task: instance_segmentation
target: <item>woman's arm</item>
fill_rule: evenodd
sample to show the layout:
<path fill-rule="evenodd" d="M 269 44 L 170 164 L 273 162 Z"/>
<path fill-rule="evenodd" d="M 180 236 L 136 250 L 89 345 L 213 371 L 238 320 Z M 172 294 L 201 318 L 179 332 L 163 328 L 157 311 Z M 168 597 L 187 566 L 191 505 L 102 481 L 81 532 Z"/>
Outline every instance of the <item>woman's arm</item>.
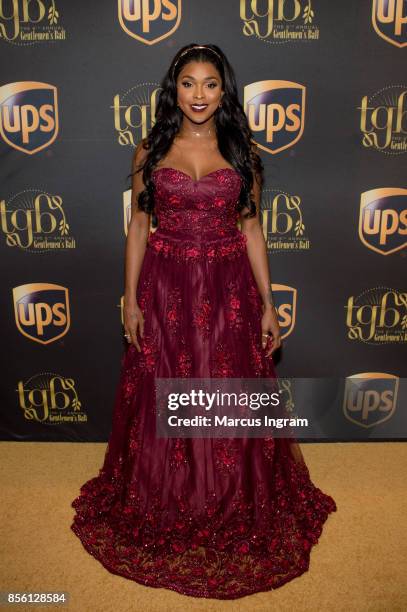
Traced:
<path fill-rule="evenodd" d="M 131 338 L 127 338 L 141 351 L 137 337 L 137 329 L 139 326 L 141 338 L 143 336 L 144 328 L 144 317 L 137 303 L 136 293 L 140 273 L 145 253 L 150 226 L 151 215 L 139 209 L 137 203 L 138 195 L 144 188 L 144 184 L 142 178 L 142 170 L 132 176 L 131 211 L 131 218 L 128 227 L 125 249 L 125 280 L 124 303 L 124 326 L 127 334 L 130 334 Z M 142 146 L 142 141 L 136 148 L 132 163 L 132 172 L 140 168 L 144 163 L 147 152 Z"/>
<path fill-rule="evenodd" d="M 242 231 L 247 237 L 247 251 L 250 262 L 263 302 L 262 334 L 272 332 L 272 349 L 267 353 L 267 357 L 281 345 L 281 334 L 278 322 L 278 315 L 274 303 L 271 288 L 271 283 L 266 244 L 260 222 L 259 216 L 261 197 L 261 184 L 260 179 L 254 172 L 253 181 L 252 198 L 256 205 L 256 216 L 249 218 L 244 218 L 243 214 L 249 210 L 246 208 L 241 211 L 240 220 Z M 268 340 L 262 335 L 262 343 L 264 349 Z"/>

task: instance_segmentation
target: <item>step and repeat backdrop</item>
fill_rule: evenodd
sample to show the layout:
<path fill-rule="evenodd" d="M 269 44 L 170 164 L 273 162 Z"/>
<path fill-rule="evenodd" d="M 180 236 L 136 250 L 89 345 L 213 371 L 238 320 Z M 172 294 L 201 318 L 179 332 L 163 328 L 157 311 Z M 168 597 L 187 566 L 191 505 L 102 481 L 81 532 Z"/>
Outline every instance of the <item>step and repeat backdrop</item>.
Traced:
<path fill-rule="evenodd" d="M 407 368 L 407 248 L 407 0 L 374 0 L 331 2 L 316 0 L 131 0 L 107 1 L 0 0 L 0 42 L 1 52 L 0 111 L 1 182 L 0 205 L 2 364 L 1 440 L 107 441 L 121 356 L 126 346 L 123 333 L 124 248 L 130 213 L 130 170 L 134 147 L 153 125 L 161 80 L 176 50 L 190 42 L 219 44 L 236 71 L 240 95 L 266 169 L 261 215 L 269 259 L 272 285 L 284 339 L 277 366 L 279 376 L 353 379 L 364 376 L 366 385 L 355 395 L 344 393 L 340 418 L 353 428 L 353 438 L 396 437 L 392 424 L 403 409 L 399 394 Z M 316 411 L 325 408 L 314 398 Z"/>

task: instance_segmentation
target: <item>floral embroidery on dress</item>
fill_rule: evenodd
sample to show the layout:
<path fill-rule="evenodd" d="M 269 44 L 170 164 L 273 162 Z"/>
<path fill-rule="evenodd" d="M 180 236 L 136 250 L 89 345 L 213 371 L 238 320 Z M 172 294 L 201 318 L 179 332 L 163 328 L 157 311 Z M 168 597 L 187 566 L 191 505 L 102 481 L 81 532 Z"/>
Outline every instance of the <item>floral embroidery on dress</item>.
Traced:
<path fill-rule="evenodd" d="M 141 450 L 142 442 L 140 436 L 140 424 L 139 417 L 135 416 L 130 429 L 129 434 L 129 457 L 133 459 L 136 453 L 137 453 Z"/>
<path fill-rule="evenodd" d="M 204 339 L 209 338 L 210 334 L 210 320 L 212 309 L 211 303 L 208 295 L 205 293 L 200 299 L 198 303 L 193 306 L 192 311 L 192 325 L 198 329 L 201 333 Z"/>
<path fill-rule="evenodd" d="M 152 281 L 151 277 L 145 278 L 140 287 L 138 302 L 138 304 L 144 315 L 145 315 L 146 311 L 147 304 L 149 303 L 152 293 Z"/>
<path fill-rule="evenodd" d="M 114 407 L 114 414 L 113 418 L 119 423 L 123 424 L 126 420 L 128 415 L 128 408 L 136 395 L 140 378 L 140 373 L 137 365 L 131 365 L 131 355 L 135 349 L 135 348 L 132 344 L 127 346 L 122 356 L 121 363 L 121 371 L 119 391 L 118 397 L 121 401 L 117 401 Z"/>
<path fill-rule="evenodd" d="M 172 205 L 178 206 L 182 201 L 180 196 L 175 194 L 171 194 L 168 199 L 168 202 Z"/>
<path fill-rule="evenodd" d="M 236 467 L 238 452 L 238 441 L 234 438 L 218 438 L 214 440 L 215 467 L 222 472 L 228 472 Z"/>
<path fill-rule="evenodd" d="M 263 357 L 261 352 L 260 341 L 260 334 L 255 334 L 250 325 L 248 341 L 249 345 L 249 352 L 251 364 L 254 371 L 255 376 L 261 377 L 264 374 L 263 369 Z"/>
<path fill-rule="evenodd" d="M 226 203 L 226 199 L 224 197 L 220 197 L 218 196 L 214 198 L 214 205 L 219 208 L 223 208 L 224 207 Z"/>
<path fill-rule="evenodd" d="M 187 348 L 184 336 L 180 341 L 180 349 L 176 357 L 175 376 L 181 378 L 190 377 L 192 372 L 192 356 L 191 351 Z"/>
<path fill-rule="evenodd" d="M 255 495 L 256 503 L 256 507 L 263 511 L 268 501 L 267 490 L 264 481 L 259 481 L 258 485 L 256 489 L 256 497 Z M 266 525 L 269 521 L 269 517 L 265 514 L 261 514 Z"/>
<path fill-rule="evenodd" d="M 208 241 L 202 243 L 185 240 L 179 241 L 172 238 L 168 238 L 157 231 L 148 239 L 147 246 L 156 253 L 161 255 L 165 258 L 171 257 L 177 261 L 182 263 L 204 260 L 208 262 L 218 261 L 224 258 L 228 258 L 232 259 L 246 252 L 246 236 L 237 230 L 232 236 L 224 237 L 212 242 Z"/>
<path fill-rule="evenodd" d="M 179 287 L 175 287 L 169 293 L 166 311 L 166 321 L 167 327 L 171 333 L 176 335 L 180 327 L 182 315 L 182 307 L 181 290 Z"/>
<path fill-rule="evenodd" d="M 265 437 L 263 440 L 263 453 L 266 458 L 271 461 L 274 459 L 275 445 L 274 439 L 270 437 Z"/>
<path fill-rule="evenodd" d="M 249 302 L 253 308 L 254 309 L 260 309 L 262 305 L 262 300 L 260 294 L 256 285 L 252 283 L 250 283 L 248 290 L 248 298 Z"/>
<path fill-rule="evenodd" d="M 211 364 L 211 378 L 225 378 L 232 377 L 233 373 L 232 356 L 229 350 L 227 350 L 223 342 L 218 342 L 215 349 Z"/>
<path fill-rule="evenodd" d="M 188 463 L 186 452 L 186 440 L 182 438 L 176 438 L 172 440 L 172 444 L 170 456 L 170 467 L 173 469 L 178 469 L 182 465 L 187 465 Z"/>
<path fill-rule="evenodd" d="M 236 281 L 232 280 L 227 285 L 227 289 L 228 293 L 226 311 L 226 318 L 233 331 L 241 331 L 243 324 L 243 319 L 241 309 L 241 300 L 239 294 L 238 287 Z"/>
<path fill-rule="evenodd" d="M 272 484 L 260 479 L 253 488 L 254 500 L 248 499 L 240 487 L 231 501 L 232 513 L 228 521 L 224 521 L 224 500 L 212 491 L 206 493 L 202 511 L 198 512 L 190 506 L 188 494 L 174 496 L 174 503 L 162 503 L 159 490 L 152 489 L 147 507 L 146 500 L 137 490 L 135 483 L 128 487 L 119 473 L 113 478 L 104 473 L 82 485 L 80 495 L 71 503 L 76 512 L 71 528 L 81 539 L 92 554 L 112 568 L 126 568 L 123 575 L 146 584 L 173 585 L 179 583 L 179 593 L 227 598 L 254 592 L 252 581 L 254 575 L 264 588 L 275 588 L 308 568 L 311 545 L 317 543 L 329 513 L 338 510 L 334 500 L 314 486 L 305 467 L 287 458 L 289 470 L 276 469 L 272 482 L 274 489 L 272 500 L 267 498 L 264 490 Z M 257 521 L 258 513 L 253 503 L 257 498 L 262 508 L 262 519 Z"/>
<path fill-rule="evenodd" d="M 144 337 L 140 339 L 140 346 L 141 350 L 139 353 L 140 358 L 139 367 L 141 372 L 145 371 L 150 373 L 154 372 L 157 363 L 158 355 L 158 333 L 156 330 L 149 333 L 144 333 Z"/>
<path fill-rule="evenodd" d="M 138 367 L 129 365 L 124 369 L 123 374 L 122 384 L 123 402 L 124 405 L 129 405 L 135 395 L 138 386 L 139 378 Z"/>

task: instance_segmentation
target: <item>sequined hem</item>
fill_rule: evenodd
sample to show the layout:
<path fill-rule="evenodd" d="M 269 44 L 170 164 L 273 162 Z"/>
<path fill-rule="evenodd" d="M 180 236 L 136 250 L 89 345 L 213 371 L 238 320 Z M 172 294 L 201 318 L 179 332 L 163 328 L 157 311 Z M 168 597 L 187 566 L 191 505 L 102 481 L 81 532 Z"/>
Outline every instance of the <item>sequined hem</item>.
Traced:
<path fill-rule="evenodd" d="M 266 586 L 261 586 L 255 583 L 250 587 L 242 589 L 238 592 L 225 594 L 215 593 L 211 590 L 191 589 L 187 587 L 183 587 L 168 580 L 157 581 L 132 574 L 128 574 L 109 563 L 106 559 L 100 556 L 87 542 L 84 538 L 80 530 L 76 525 L 72 525 L 70 529 L 77 535 L 86 551 L 96 559 L 111 573 L 134 581 L 141 585 L 153 588 L 166 588 L 184 595 L 189 596 L 202 598 L 226 600 L 232 600 L 261 592 L 267 592 L 280 587 L 309 570 L 309 561 L 303 568 L 299 568 L 272 585 Z"/>
<path fill-rule="evenodd" d="M 88 481 L 81 489 L 81 495 L 71 503 L 77 512 L 71 527 L 87 551 L 104 565 L 111 573 L 123 576 L 146 586 L 167 588 L 189 596 L 222 599 L 232 599 L 277 588 L 308 570 L 312 546 L 318 543 L 322 528 L 330 513 L 337 510 L 334 500 L 312 484 L 306 464 L 286 459 L 284 469 L 276 463 L 274 493 L 271 499 L 267 492 L 270 482 L 260 481 L 256 485 L 254 498 L 249 501 L 242 489 L 236 491 L 231 506 L 233 510 L 225 520 L 221 499 L 217 500 L 214 493 L 208 493 L 205 504 L 199 512 L 190 505 L 188 496 L 178 496 L 176 503 L 169 506 L 160 504 L 160 490 L 152 491 L 150 508 L 143 510 L 146 500 L 139 497 L 136 491 L 130 492 L 123 476 L 109 477 L 101 470 L 99 476 Z M 286 485 L 287 476 L 291 486 Z"/>
<path fill-rule="evenodd" d="M 224 258 L 234 258 L 246 252 L 247 236 L 238 230 L 230 236 L 213 240 L 205 240 L 205 242 L 197 242 L 165 236 L 161 233 L 156 232 L 150 236 L 146 246 L 154 252 L 160 254 L 165 257 L 169 257 L 181 262 L 194 262 L 198 260 L 204 260 L 208 262 L 220 260 Z"/>

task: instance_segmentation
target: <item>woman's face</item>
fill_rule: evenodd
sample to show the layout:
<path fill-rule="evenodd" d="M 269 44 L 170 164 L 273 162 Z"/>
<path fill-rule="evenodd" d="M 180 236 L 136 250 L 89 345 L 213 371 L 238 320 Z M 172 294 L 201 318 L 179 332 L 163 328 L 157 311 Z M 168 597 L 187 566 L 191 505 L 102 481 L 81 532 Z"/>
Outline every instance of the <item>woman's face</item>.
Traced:
<path fill-rule="evenodd" d="M 221 77 L 215 66 L 210 62 L 205 62 L 191 61 L 183 66 L 177 78 L 177 101 L 179 106 L 188 119 L 195 123 L 203 123 L 213 116 L 218 107 L 223 95 Z"/>

